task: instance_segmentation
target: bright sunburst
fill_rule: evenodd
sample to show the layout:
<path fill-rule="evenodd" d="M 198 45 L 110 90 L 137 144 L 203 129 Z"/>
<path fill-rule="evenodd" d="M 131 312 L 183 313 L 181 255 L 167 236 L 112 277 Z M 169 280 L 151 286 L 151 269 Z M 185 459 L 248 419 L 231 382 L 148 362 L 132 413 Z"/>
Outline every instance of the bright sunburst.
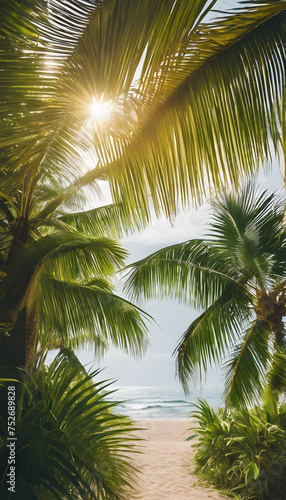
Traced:
<path fill-rule="evenodd" d="M 108 101 L 98 100 L 95 98 L 93 98 L 90 108 L 90 113 L 91 119 L 95 121 L 93 122 L 101 123 L 106 121 L 110 116 L 113 108 L 112 101 Z"/>

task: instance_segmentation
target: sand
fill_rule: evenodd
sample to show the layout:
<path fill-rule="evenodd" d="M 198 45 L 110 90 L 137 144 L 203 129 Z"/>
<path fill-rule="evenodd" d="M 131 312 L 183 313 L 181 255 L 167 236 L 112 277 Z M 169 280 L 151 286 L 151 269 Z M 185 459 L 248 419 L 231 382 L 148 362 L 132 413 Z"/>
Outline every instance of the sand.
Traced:
<path fill-rule="evenodd" d="M 142 454 L 133 455 L 134 461 L 134 465 L 142 472 L 137 479 L 138 485 L 134 491 L 128 489 L 126 497 L 129 500 L 202 500 L 207 499 L 218 500 L 224 498 L 212 489 L 203 487 L 196 484 L 198 480 L 191 472 L 193 466 L 191 462 L 194 452 L 189 441 L 185 441 L 186 437 L 191 433 L 184 433 L 190 426 L 190 421 L 174 420 L 146 420 L 144 421 L 136 421 L 135 424 L 140 430 L 135 432 L 137 436 L 146 440 L 141 443 Z"/>

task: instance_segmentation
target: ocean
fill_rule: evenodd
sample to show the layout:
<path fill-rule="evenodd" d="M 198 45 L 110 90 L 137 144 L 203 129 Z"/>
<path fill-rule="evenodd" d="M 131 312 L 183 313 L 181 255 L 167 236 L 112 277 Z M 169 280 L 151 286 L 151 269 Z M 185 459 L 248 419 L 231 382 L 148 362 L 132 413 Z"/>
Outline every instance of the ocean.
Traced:
<path fill-rule="evenodd" d="M 221 387 L 212 386 L 206 387 L 192 391 L 187 398 L 181 388 L 157 387 L 146 387 L 136 386 L 132 387 L 120 387 L 116 392 L 109 396 L 109 399 L 122 402 L 117 406 L 117 412 L 130 417 L 135 420 L 164 419 L 187 419 L 191 411 L 195 409 L 194 404 L 200 399 L 206 400 L 213 408 L 217 408 L 222 405 L 222 391 Z"/>

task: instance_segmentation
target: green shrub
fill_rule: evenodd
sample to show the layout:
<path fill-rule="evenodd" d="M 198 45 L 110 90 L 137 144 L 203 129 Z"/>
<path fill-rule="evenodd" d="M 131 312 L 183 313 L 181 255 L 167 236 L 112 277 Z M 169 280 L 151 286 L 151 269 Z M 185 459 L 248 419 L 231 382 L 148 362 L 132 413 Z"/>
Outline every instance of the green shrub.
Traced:
<path fill-rule="evenodd" d="M 129 419 L 117 414 L 114 410 L 117 404 L 108 400 L 110 382 L 100 382 L 93 378 L 98 375 L 98 371 L 87 373 L 74 355 L 67 356 L 60 354 L 49 367 L 42 366 L 24 380 L 24 396 L 19 420 L 16 426 L 16 492 L 8 491 L 7 480 L 8 463 L 7 450 L 7 438 L 5 434 L 0 435 L 0 499 L 11 500 L 120 500 L 125 487 L 132 479 L 134 471 L 127 454 L 134 447 L 134 440 L 130 438 L 130 434 L 134 429 Z"/>
<path fill-rule="evenodd" d="M 280 408 L 279 425 L 272 422 L 270 416 L 258 406 L 251 410 L 231 410 L 221 409 L 216 413 L 205 401 L 200 401 L 191 417 L 196 419 L 199 425 L 195 430 L 196 434 L 187 439 L 197 438 L 193 446 L 196 450 L 194 459 L 197 473 L 202 480 L 237 499 L 268 500 L 286 500 L 286 453 L 285 408 Z"/>

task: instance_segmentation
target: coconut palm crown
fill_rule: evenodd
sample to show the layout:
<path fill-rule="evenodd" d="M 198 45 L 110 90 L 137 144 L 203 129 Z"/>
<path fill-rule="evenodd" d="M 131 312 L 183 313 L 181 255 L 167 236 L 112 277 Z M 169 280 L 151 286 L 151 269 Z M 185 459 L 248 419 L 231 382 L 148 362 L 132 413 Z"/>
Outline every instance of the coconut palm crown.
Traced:
<path fill-rule="evenodd" d="M 6 338 L 14 327 L 15 338 L 23 338 L 20 325 L 25 324 L 33 339 L 37 301 L 45 294 L 47 306 L 43 314 L 42 330 L 60 331 L 67 340 L 67 325 L 74 324 L 73 331 L 107 331 L 106 313 L 102 316 L 100 328 L 92 322 L 95 316 L 81 313 L 89 305 L 98 304 L 98 314 L 109 301 L 109 283 L 103 282 L 107 275 L 122 266 L 123 252 L 116 243 L 99 238 L 110 235 L 108 225 L 117 232 L 141 227 L 150 220 L 150 206 L 172 218 L 180 201 L 185 205 L 191 196 L 200 197 L 208 180 L 217 188 L 223 183 L 237 182 L 242 172 L 252 170 L 260 160 L 271 156 L 271 149 L 283 157 L 285 125 L 284 107 L 285 93 L 285 2 L 254 2 L 223 14 L 215 11 L 216 1 L 167 0 L 163 2 L 120 0 L 72 0 L 68 2 L 53 0 L 2 0 L 0 8 L 0 29 L 1 45 L 0 61 L 2 92 L 0 98 L 0 189 L 1 245 L 0 261 L 1 329 Z M 103 208 L 100 214 L 95 211 L 68 214 L 65 205 L 84 195 L 83 189 L 87 184 L 97 190 L 100 179 L 109 180 L 116 207 Z M 96 287 L 105 297 L 104 301 L 93 302 Z M 116 306 L 117 315 L 127 309 Z M 82 234 L 72 234 L 71 227 Z M 14 347 L 9 351 L 17 357 Z"/>
<path fill-rule="evenodd" d="M 147 344 L 147 330 L 140 310 L 114 292 L 112 281 L 116 272 L 122 267 L 127 253 L 117 241 L 101 233 L 102 223 L 110 218 L 110 213 L 119 216 L 120 212 L 116 207 L 105 207 L 85 212 L 66 215 L 68 222 L 57 211 L 46 219 L 37 216 L 35 210 L 33 219 L 29 220 L 20 215 L 18 209 L 23 197 L 19 197 L 19 204 L 11 203 L 6 205 L 7 219 L 0 218 L 2 224 L 1 261 L 0 313 L 1 323 L 0 333 L 2 365 L 23 366 L 28 363 L 38 342 L 43 345 L 64 345 L 71 348 L 92 344 L 96 352 L 101 352 L 111 343 L 135 355 L 143 351 Z M 87 227 L 89 222 L 92 226 L 89 231 L 82 232 L 76 229 L 75 225 Z M 36 200 L 40 205 L 40 197 Z"/>
<path fill-rule="evenodd" d="M 276 377 L 278 364 L 285 371 L 286 271 L 285 223 L 283 205 L 273 194 L 260 193 L 250 181 L 239 193 L 224 194 L 215 204 L 208 238 L 191 240 L 162 249 L 132 265 L 126 287 L 134 299 L 141 296 L 145 298 L 171 296 L 202 310 L 198 317 L 191 323 L 181 338 L 175 352 L 179 378 L 187 391 L 190 378 L 196 373 L 206 370 L 209 363 L 220 362 L 226 357 L 226 384 L 225 388 L 226 402 L 236 406 L 250 403 L 264 391 L 265 381 L 275 381 L 270 367 L 275 367 Z"/>

